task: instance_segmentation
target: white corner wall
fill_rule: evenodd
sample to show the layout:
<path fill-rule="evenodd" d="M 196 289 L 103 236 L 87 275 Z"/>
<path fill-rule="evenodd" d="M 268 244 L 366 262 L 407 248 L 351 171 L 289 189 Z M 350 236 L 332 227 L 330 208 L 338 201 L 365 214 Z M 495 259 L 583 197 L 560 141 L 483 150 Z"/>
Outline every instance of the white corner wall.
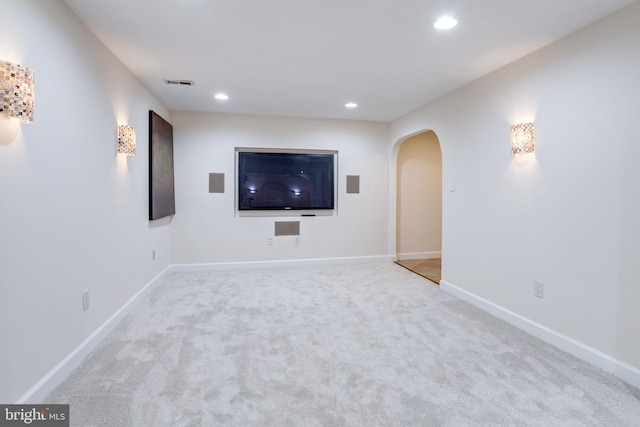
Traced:
<path fill-rule="evenodd" d="M 35 119 L 33 124 L 19 125 L 16 120 L 3 118 L 0 123 L 0 402 L 10 403 L 18 400 L 167 266 L 169 262 L 169 220 L 148 222 L 148 110 L 153 109 L 169 119 L 169 112 L 60 1 L 21 0 L 5 2 L 0 30 L 0 59 L 26 65 L 35 71 L 36 92 Z M 137 156 L 128 158 L 116 153 L 118 124 L 129 124 L 137 128 Z M 90 292 L 90 310 L 83 312 L 81 294 L 87 288 Z M 151 250 L 156 249 L 156 261 L 151 260 Z"/>
<path fill-rule="evenodd" d="M 439 257 L 441 252 L 442 224 L 442 159 L 439 141 L 434 131 L 427 131 L 407 138 L 399 148 L 397 159 L 397 188 L 396 192 L 397 218 L 397 253 L 398 259 L 412 259 L 435 258 Z"/>
<path fill-rule="evenodd" d="M 174 149 L 176 176 L 176 213 L 171 232 L 171 264 L 190 264 L 387 256 L 388 163 L 386 153 L 388 137 L 388 124 L 370 122 L 229 114 L 174 112 L 172 116 L 174 129 Z M 301 217 L 299 212 L 292 217 L 240 217 L 235 210 L 235 147 L 261 147 L 266 148 L 338 150 L 338 164 L 337 213 L 331 216 Z M 268 237 L 274 234 L 275 220 L 300 220 L 300 245 L 295 245 L 292 236 L 275 237 L 273 245 L 267 245 Z M 225 173 L 225 193 L 208 194 L 208 173 Z M 346 175 L 360 175 L 360 194 L 346 194 Z"/>
<path fill-rule="evenodd" d="M 443 280 L 459 289 L 562 336 L 635 372 L 636 380 L 640 379 L 640 310 L 636 307 L 640 298 L 640 169 L 637 164 L 640 154 L 637 135 L 640 64 L 640 3 L 636 3 L 566 38 L 392 122 L 390 139 L 395 144 L 407 135 L 426 129 L 433 129 L 441 140 L 445 189 L 455 180 L 456 192 L 443 192 Z M 536 154 L 529 162 L 515 162 L 509 150 L 509 124 L 535 120 Z M 533 280 L 544 281 L 544 299 L 533 297 Z"/>

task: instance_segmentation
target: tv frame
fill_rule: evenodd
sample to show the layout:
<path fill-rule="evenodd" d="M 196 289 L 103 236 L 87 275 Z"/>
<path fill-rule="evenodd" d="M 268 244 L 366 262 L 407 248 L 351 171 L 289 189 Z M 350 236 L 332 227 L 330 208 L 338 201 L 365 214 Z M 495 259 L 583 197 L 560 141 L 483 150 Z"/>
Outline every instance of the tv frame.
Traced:
<path fill-rule="evenodd" d="M 241 216 L 293 216 L 297 215 L 308 216 L 321 216 L 332 215 L 337 212 L 338 202 L 338 150 L 303 149 L 266 148 L 244 147 L 236 147 L 235 152 L 235 169 L 234 173 L 235 191 L 235 202 L 234 204 L 236 213 Z M 307 207 L 303 208 L 295 207 L 274 207 L 240 208 L 240 195 L 241 187 L 239 165 L 239 157 L 241 152 L 256 153 L 295 154 L 316 154 L 331 155 L 333 158 L 333 186 L 332 193 L 333 207 Z"/>

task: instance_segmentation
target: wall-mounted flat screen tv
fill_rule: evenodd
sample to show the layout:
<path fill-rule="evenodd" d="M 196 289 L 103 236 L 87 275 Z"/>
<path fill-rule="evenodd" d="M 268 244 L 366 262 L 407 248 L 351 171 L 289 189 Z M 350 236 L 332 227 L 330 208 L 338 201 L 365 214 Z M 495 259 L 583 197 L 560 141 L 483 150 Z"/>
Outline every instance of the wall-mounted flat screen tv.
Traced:
<path fill-rule="evenodd" d="M 335 154 L 331 153 L 285 152 L 260 152 L 238 151 L 237 164 L 238 182 L 238 210 L 305 210 L 314 209 L 329 210 L 334 209 L 334 174 Z"/>

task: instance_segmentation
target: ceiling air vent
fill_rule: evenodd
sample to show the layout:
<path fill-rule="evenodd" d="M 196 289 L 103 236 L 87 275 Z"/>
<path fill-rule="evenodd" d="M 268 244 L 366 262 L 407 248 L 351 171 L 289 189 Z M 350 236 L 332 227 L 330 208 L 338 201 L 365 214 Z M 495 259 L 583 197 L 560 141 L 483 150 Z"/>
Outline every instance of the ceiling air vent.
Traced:
<path fill-rule="evenodd" d="M 169 85 L 191 86 L 193 86 L 195 85 L 194 81 L 188 80 L 174 80 L 164 79 L 164 82 Z"/>

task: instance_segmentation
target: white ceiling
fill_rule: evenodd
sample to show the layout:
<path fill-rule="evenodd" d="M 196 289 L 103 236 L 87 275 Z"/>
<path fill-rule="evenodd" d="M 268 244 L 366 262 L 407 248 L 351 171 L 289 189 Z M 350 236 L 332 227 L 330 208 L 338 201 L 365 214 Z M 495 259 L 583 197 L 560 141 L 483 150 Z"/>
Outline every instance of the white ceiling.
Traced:
<path fill-rule="evenodd" d="M 172 110 L 246 113 L 384 121 L 390 121 L 450 91 L 546 45 L 635 1 L 629 0 L 64 0 L 68 5 L 115 54 L 134 73 Z M 444 32 L 433 29 L 434 21 L 443 14 L 453 15 L 460 22 L 455 29 Z M 167 86 L 162 79 L 195 80 L 196 86 Z M 213 93 L 226 92 L 231 99 L 224 102 L 214 100 Z M 348 101 L 358 102 L 359 107 L 351 111 L 343 106 Z"/>

